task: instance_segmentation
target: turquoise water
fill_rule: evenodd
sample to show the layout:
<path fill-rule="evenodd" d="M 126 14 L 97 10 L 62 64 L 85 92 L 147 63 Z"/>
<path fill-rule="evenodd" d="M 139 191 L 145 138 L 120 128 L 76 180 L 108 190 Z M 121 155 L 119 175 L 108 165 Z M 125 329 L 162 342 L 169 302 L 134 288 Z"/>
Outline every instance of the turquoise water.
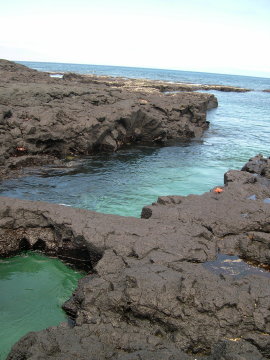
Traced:
<path fill-rule="evenodd" d="M 199 194 L 209 190 L 214 186 L 223 184 L 223 173 L 230 169 L 240 169 L 249 158 L 259 153 L 270 156 L 269 141 L 270 115 L 270 94 L 257 91 L 245 93 L 232 93 L 212 92 L 218 97 L 219 107 L 208 112 L 208 119 L 211 124 L 209 129 L 200 140 L 187 143 L 175 143 L 170 146 L 162 147 L 144 147 L 140 146 L 127 148 L 111 154 L 101 154 L 81 159 L 74 163 L 70 162 L 70 167 L 66 169 L 46 167 L 40 170 L 32 170 L 23 178 L 5 181 L 0 184 L 0 195 L 25 199 L 46 201 L 108 213 L 130 216 L 140 216 L 142 207 L 155 201 L 158 196 L 171 195 L 186 195 L 190 193 Z"/>
<path fill-rule="evenodd" d="M 5 359 L 12 345 L 24 335 L 30 331 L 37 331 L 47 327 L 56 325 L 67 320 L 66 316 L 61 306 L 71 295 L 73 290 L 76 288 L 78 280 L 82 275 L 68 267 L 58 260 L 46 257 L 40 254 L 31 252 L 10 258 L 6 259 L 0 259 L 0 316 L 1 320 L 0 333 L 0 360 Z"/>

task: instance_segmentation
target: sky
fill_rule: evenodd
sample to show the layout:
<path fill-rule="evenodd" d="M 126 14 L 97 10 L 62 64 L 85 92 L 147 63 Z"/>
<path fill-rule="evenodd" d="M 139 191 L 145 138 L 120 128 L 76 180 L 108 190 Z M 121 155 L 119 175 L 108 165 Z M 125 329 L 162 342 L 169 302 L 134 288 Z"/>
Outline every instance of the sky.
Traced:
<path fill-rule="evenodd" d="M 71 0 L 0 0 L 0 57 L 11 60 L 60 62 L 86 64 L 127 66 L 182 70 L 270 77 L 270 0 Z"/>

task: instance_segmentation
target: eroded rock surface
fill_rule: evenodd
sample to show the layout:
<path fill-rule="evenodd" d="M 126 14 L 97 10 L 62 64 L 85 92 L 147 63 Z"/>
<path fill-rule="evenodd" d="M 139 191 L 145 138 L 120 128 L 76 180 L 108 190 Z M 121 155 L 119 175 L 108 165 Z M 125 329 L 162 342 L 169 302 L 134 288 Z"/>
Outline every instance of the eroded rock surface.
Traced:
<path fill-rule="evenodd" d="M 63 74 L 64 79 L 75 79 L 81 82 L 89 82 L 106 84 L 108 86 L 114 86 L 127 88 L 132 89 L 137 91 L 141 90 L 145 90 L 152 91 L 155 89 L 163 93 L 168 92 L 192 91 L 203 90 L 213 90 L 227 92 L 247 92 L 253 90 L 245 88 L 226 85 L 216 85 L 196 84 L 177 82 L 168 82 L 160 80 L 141 79 L 137 79 L 116 77 L 105 76 L 87 75 L 83 75 L 72 73 Z"/>
<path fill-rule="evenodd" d="M 64 304 L 65 311 L 75 319 L 75 327 L 71 328 L 63 325 L 27 335 L 14 346 L 8 359 L 119 359 L 124 360 L 173 359 L 233 360 L 270 358 L 270 275 L 264 273 L 260 274 L 225 275 L 211 269 L 207 264 L 216 259 L 218 254 L 237 255 L 242 259 L 266 267 L 270 265 L 270 181 L 267 176 L 270 165 L 269 160 L 258 156 L 249 161 L 241 171 L 231 170 L 225 174 L 225 185 L 202 195 L 160 197 L 157 202 L 143 208 L 142 219 L 101 214 L 89 211 L 44 203 L 1 198 L 0 213 L 0 256 L 8 256 L 22 249 L 39 249 L 48 254 L 58 256 L 90 271 L 81 281 L 71 299 Z"/>
<path fill-rule="evenodd" d="M 8 61 L 0 60 L 0 74 L 1 78 L 0 95 L 0 176 L 8 176 L 11 171 L 22 167 L 31 162 L 37 164 L 40 158 L 40 164 L 51 163 L 54 158 L 63 159 L 69 156 L 91 154 L 98 151 L 114 151 L 128 143 L 165 143 L 171 139 L 187 140 L 200 137 L 209 124 L 206 118 L 207 110 L 217 106 L 217 101 L 213 94 L 185 92 L 170 94 L 165 94 L 154 86 L 155 82 L 146 87 L 124 86 L 120 79 L 109 82 L 104 78 L 93 78 L 75 74 L 66 75 L 61 79 L 52 78 L 46 73 L 42 73 Z M 22 161 L 17 159 L 23 157 Z"/>

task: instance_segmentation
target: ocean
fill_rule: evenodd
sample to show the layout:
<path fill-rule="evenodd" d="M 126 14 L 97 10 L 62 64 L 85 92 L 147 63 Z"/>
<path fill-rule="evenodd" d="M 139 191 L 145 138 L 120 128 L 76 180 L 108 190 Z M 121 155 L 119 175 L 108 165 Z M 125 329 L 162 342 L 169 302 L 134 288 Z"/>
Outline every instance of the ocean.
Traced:
<path fill-rule="evenodd" d="M 61 63 L 37 62 L 20 61 L 20 63 L 36 70 L 59 73 L 68 72 L 73 72 L 82 74 L 105 75 L 116 77 L 138 78 L 142 78 L 154 80 L 159 80 L 173 82 L 178 82 L 198 84 L 211 84 L 236 86 L 258 90 L 270 89 L 270 78 L 265 78 L 245 76 L 230 75 L 210 73 L 197 72 L 173 70 L 129 67 L 118 66 L 77 64 Z"/>
<path fill-rule="evenodd" d="M 142 207 L 157 200 L 157 196 L 198 194 L 208 191 L 214 186 L 223 184 L 223 174 L 230 169 L 240 169 L 249 158 L 259 153 L 270 156 L 269 140 L 270 128 L 270 94 L 261 90 L 270 89 L 270 78 L 265 78 L 169 70 L 106 66 L 51 63 L 20 62 L 34 69 L 59 73 L 66 72 L 127 77 L 132 78 L 145 78 L 188 83 L 231 85 L 254 89 L 254 91 L 242 93 L 211 91 L 218 99 L 219 105 L 217 109 L 213 109 L 208 112 L 210 126 L 201 139 L 186 143 L 176 142 L 166 147 L 148 146 L 135 146 L 122 149 L 115 153 L 103 154 L 81 158 L 73 167 L 65 169 L 46 167 L 40 170 L 30 170 L 23 178 L 4 181 L 0 184 L 0 195 L 26 199 L 47 201 L 107 213 L 139 217 Z"/>

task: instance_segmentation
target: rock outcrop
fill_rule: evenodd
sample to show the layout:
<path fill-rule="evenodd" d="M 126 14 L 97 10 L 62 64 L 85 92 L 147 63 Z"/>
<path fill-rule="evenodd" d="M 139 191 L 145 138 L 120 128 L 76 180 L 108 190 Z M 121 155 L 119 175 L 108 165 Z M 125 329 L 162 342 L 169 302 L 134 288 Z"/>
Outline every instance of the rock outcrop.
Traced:
<path fill-rule="evenodd" d="M 141 88 L 122 86 L 121 80 L 108 83 L 102 77 L 97 80 L 79 75 L 67 75 L 60 79 L 51 78 L 48 73 L 43 73 L 6 61 L 0 61 L 0 74 L 1 78 L 0 93 L 0 175 L 8 176 L 9 172 L 22 167 L 26 164 L 51 163 L 56 159 L 63 159 L 68 156 L 85 155 L 100 151 L 114 151 L 128 143 L 165 143 L 171 139 L 187 140 L 200 137 L 209 124 L 206 118 L 207 110 L 217 106 L 217 99 L 212 94 L 185 92 L 170 94 L 164 94 L 152 86 Z"/>
<path fill-rule="evenodd" d="M 270 359 L 270 273 L 266 270 L 270 263 L 270 178 L 269 174 L 270 160 L 258 155 L 249 161 L 241 171 L 232 170 L 226 173 L 224 185 L 202 195 L 160 197 L 156 203 L 142 209 L 142 219 L 101 214 L 89 211 L 44 203 L 1 198 L 0 207 L 0 256 L 8 256 L 24 249 L 36 249 L 61 258 L 89 271 L 79 284 L 71 299 L 64 304 L 64 309 L 76 321 L 73 329 L 63 325 L 26 335 L 13 348 L 7 359 L 103 359 L 126 360 L 137 359 L 187 360 L 196 359 L 211 360 Z M 239 256 L 234 264 L 244 266 L 244 273 L 224 274 L 224 265 L 230 261 L 230 255 Z M 222 264 L 217 265 L 218 259 L 222 254 L 228 257 Z M 257 264 L 256 268 L 247 264 Z"/>
<path fill-rule="evenodd" d="M 226 92 L 248 92 L 253 90 L 245 88 L 226 85 L 215 85 L 197 84 L 177 82 L 169 82 L 158 80 L 142 79 L 138 79 L 115 77 L 106 76 L 86 75 L 82 75 L 74 73 L 64 73 L 63 75 L 64 79 L 70 79 L 82 82 L 83 83 L 101 83 L 107 86 L 113 86 L 125 88 L 132 89 L 136 91 L 144 90 L 148 90 L 152 91 L 154 89 L 164 93 L 169 92 L 196 91 L 201 90 L 205 90 L 209 91 L 212 90 Z"/>

